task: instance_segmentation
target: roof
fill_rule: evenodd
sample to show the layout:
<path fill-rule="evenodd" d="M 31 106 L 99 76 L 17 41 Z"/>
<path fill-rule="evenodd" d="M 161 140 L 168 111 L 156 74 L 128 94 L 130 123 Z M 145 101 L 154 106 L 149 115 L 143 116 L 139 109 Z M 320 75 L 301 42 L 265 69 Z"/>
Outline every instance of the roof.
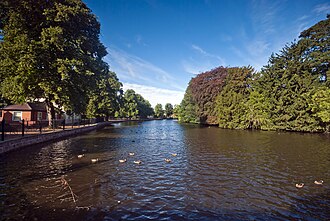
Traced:
<path fill-rule="evenodd" d="M 10 105 L 6 107 L 2 108 L 2 110 L 21 111 L 30 111 L 32 110 L 45 112 L 47 111 L 45 103 L 37 102 L 39 103 L 32 103 L 28 102 L 23 104 L 18 104 Z"/>

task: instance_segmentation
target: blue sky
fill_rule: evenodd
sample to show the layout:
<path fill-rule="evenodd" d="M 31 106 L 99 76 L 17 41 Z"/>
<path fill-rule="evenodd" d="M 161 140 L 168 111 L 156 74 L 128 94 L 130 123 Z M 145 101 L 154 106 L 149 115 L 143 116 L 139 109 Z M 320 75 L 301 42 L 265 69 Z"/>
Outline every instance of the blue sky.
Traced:
<path fill-rule="evenodd" d="M 99 19 L 101 26 L 101 40 L 107 48 L 109 54 L 104 58 L 109 64 L 112 71 L 115 71 L 125 90 L 129 88 L 133 89 L 151 102 L 153 106 L 157 103 L 165 104 L 166 103 L 179 104 L 190 79 L 199 73 L 220 66 L 226 66 L 230 67 L 251 65 L 258 70 L 266 64 L 271 53 L 279 51 L 285 44 L 297 39 L 301 31 L 326 18 L 326 14 L 330 12 L 330 2 L 325 0 L 283 0 L 279 1 L 253 0 L 236 1 L 231 0 L 118 0 L 83 0 Z"/>

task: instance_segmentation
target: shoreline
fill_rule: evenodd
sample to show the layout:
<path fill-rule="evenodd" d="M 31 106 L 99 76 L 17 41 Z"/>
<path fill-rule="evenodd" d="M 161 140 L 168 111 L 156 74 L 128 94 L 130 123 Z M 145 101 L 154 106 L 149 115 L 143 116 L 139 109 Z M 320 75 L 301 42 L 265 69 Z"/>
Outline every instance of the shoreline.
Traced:
<path fill-rule="evenodd" d="M 148 121 L 153 120 L 159 120 L 157 119 L 125 119 L 121 120 L 111 120 L 94 124 L 87 126 L 77 128 L 55 131 L 39 134 L 35 134 L 23 137 L 16 138 L 3 141 L 0 142 L 0 155 L 21 149 L 27 147 L 38 144 L 49 142 L 53 142 L 65 139 L 71 137 L 79 135 L 109 126 L 115 123 L 130 122 Z"/>

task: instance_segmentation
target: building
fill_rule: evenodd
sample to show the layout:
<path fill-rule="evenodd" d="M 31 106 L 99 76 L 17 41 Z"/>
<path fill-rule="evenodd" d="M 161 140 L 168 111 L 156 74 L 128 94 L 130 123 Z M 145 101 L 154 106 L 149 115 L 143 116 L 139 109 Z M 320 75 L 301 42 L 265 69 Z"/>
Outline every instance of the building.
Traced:
<path fill-rule="evenodd" d="M 8 124 L 17 122 L 21 122 L 24 118 L 25 123 L 26 122 L 28 121 L 30 125 L 35 124 L 38 122 L 43 121 L 48 121 L 47 112 L 46 106 L 45 103 L 37 102 L 39 103 L 33 103 L 27 102 L 29 103 L 10 105 L 1 109 L 0 110 L 0 121 L 5 120 L 7 125 Z"/>

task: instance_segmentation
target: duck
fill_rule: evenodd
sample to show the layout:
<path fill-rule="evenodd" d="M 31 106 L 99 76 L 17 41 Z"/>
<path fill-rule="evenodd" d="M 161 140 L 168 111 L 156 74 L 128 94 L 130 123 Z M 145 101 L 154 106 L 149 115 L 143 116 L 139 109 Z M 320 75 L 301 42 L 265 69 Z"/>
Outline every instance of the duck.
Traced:
<path fill-rule="evenodd" d="M 120 163 L 124 163 L 128 160 L 126 159 L 120 159 L 119 161 Z"/>
<path fill-rule="evenodd" d="M 318 180 L 320 181 L 314 181 L 314 184 L 319 185 L 323 185 L 323 180 Z"/>
<path fill-rule="evenodd" d="M 129 155 L 130 156 L 134 156 L 136 154 L 134 152 L 130 152 Z"/>
<path fill-rule="evenodd" d="M 175 157 L 177 156 L 177 153 L 172 153 L 171 155 Z"/>
<path fill-rule="evenodd" d="M 76 157 L 80 158 L 83 158 L 84 156 L 84 154 L 81 154 Z"/>
<path fill-rule="evenodd" d="M 170 163 L 171 161 L 171 159 L 167 159 L 166 157 L 165 162 Z"/>
<path fill-rule="evenodd" d="M 133 162 L 136 164 L 141 164 L 143 162 L 140 160 L 138 160 Z"/>
<path fill-rule="evenodd" d="M 295 184 L 296 188 L 302 188 L 304 185 L 304 183 L 298 183 L 300 184 Z"/>
<path fill-rule="evenodd" d="M 99 158 L 95 158 L 90 160 L 92 161 L 90 162 L 95 163 L 99 161 Z"/>

